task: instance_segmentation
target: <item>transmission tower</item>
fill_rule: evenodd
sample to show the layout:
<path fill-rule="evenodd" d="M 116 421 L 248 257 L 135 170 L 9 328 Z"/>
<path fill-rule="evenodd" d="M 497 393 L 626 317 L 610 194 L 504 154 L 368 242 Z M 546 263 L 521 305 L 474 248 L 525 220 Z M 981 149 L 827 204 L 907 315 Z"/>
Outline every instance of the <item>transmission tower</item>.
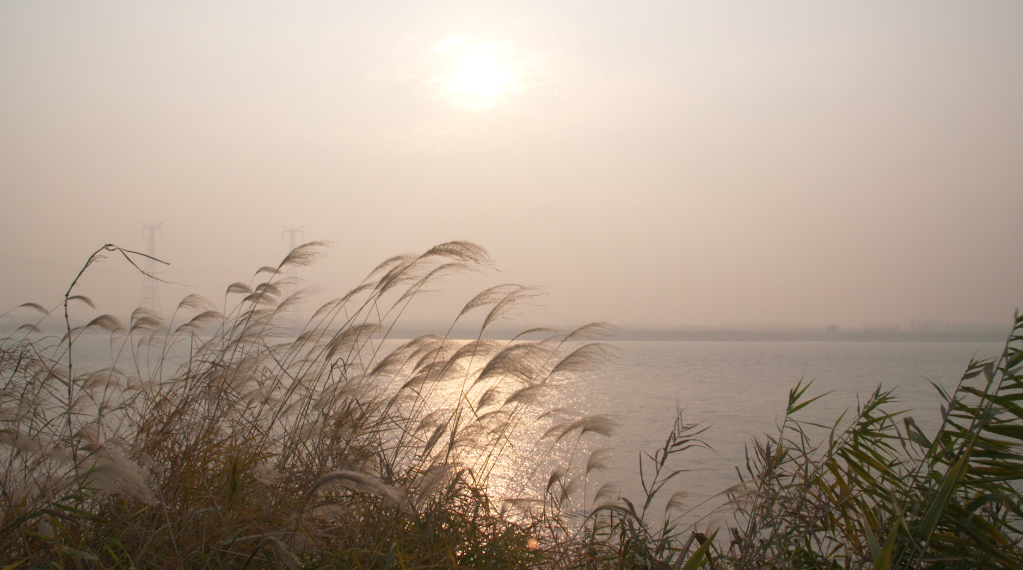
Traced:
<path fill-rule="evenodd" d="M 139 306 L 154 312 L 158 315 L 162 313 L 162 307 L 159 289 L 159 282 L 156 278 L 156 264 L 153 258 L 156 253 L 156 235 L 158 230 L 162 238 L 162 224 L 143 224 L 143 236 L 148 238 L 147 253 L 150 257 L 145 259 L 144 271 L 148 275 L 144 276 Z"/>
<path fill-rule="evenodd" d="M 285 285 L 282 291 L 282 300 L 291 296 L 295 291 L 295 287 L 297 279 L 297 267 L 290 263 L 286 268 L 285 278 L 286 277 Z M 304 239 L 303 227 L 294 228 L 282 227 L 282 240 L 285 233 L 289 234 L 289 242 L 288 253 L 290 254 L 296 247 L 296 234 L 299 234 L 299 240 Z M 301 316 L 300 307 L 296 304 L 291 304 L 281 315 L 296 322 Z"/>

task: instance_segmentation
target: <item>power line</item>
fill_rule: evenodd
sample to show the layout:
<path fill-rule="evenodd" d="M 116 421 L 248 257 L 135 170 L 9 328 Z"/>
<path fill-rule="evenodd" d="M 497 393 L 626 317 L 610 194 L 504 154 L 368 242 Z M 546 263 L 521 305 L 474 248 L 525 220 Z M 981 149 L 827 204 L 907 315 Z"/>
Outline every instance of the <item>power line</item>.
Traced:
<path fill-rule="evenodd" d="M 75 269 L 72 266 L 50 262 L 0 254 L 0 263 L 4 263 L 16 265 L 29 266 L 36 266 L 49 268 L 70 269 Z"/>
<path fill-rule="evenodd" d="M 7 258 L 5 259 L 0 259 L 0 263 L 28 267 L 53 269 L 80 270 L 82 266 L 76 266 L 45 261 L 23 258 L 0 254 L 0 258 Z M 135 271 L 112 270 L 100 269 L 90 269 L 90 272 L 108 273 L 115 274 L 135 274 Z"/>
<path fill-rule="evenodd" d="M 254 262 L 259 259 L 264 259 L 277 248 L 269 248 L 261 253 L 225 260 L 225 262 L 177 269 L 164 269 L 160 275 L 171 275 L 195 273 L 207 273 L 211 270 L 222 269 L 230 269 L 244 267 L 254 267 Z M 81 266 L 42 260 L 18 257 L 4 254 L 0 254 L 0 264 L 17 265 L 17 266 L 53 269 L 80 270 Z M 128 274 L 138 274 L 136 270 L 113 270 L 94 266 L 89 269 L 89 273 Z"/>

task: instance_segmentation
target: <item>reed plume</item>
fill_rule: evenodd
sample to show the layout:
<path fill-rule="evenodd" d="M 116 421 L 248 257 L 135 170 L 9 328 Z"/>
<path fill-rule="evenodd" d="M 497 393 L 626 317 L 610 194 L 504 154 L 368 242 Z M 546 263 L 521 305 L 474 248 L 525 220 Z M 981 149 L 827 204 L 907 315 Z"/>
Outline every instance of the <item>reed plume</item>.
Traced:
<path fill-rule="evenodd" d="M 44 319 L 18 328 L 22 336 L 0 338 L 0 498 L 3 504 L 0 557 L 29 565 L 70 566 L 77 555 L 104 566 L 128 559 L 155 567 L 278 565 L 297 567 L 311 562 L 373 565 L 377 553 L 388 549 L 406 565 L 448 564 L 456 540 L 481 546 L 458 549 L 458 565 L 531 559 L 525 547 L 530 529 L 502 516 L 492 495 L 514 472 L 494 471 L 495 464 L 527 458 L 540 443 L 534 422 L 543 422 L 544 394 L 557 389 L 551 377 L 580 374 L 606 355 L 596 346 L 579 351 L 555 330 L 532 329 L 528 335 L 548 334 L 539 340 L 496 341 L 481 333 L 537 292 L 517 285 L 493 287 L 471 300 L 455 320 L 474 309 L 487 309 L 479 339 L 465 342 L 429 334 L 400 343 L 392 352 L 380 349 L 406 305 L 424 294 L 436 279 L 449 272 L 474 271 L 492 264 L 486 249 L 466 241 L 441 244 L 420 255 L 397 256 L 382 263 L 356 288 L 317 309 L 304 329 L 296 332 L 280 316 L 289 305 L 302 301 L 301 293 L 284 299 L 283 267 L 311 265 L 326 245 L 317 241 L 294 249 L 279 265 L 259 268 L 249 281 L 228 285 L 221 308 L 196 294 L 184 297 L 167 320 L 144 308 L 134 311 L 127 325 L 111 315 L 99 315 L 57 339 L 37 333 L 49 313 L 41 304 L 22 305 Z M 112 361 L 88 370 L 70 346 L 105 333 Z M 566 472 L 554 502 L 563 504 L 581 480 Z M 64 305 L 95 309 L 88 296 L 67 294 Z M 606 434 L 599 418 L 574 430 Z M 129 259 L 132 252 L 106 247 Z"/>

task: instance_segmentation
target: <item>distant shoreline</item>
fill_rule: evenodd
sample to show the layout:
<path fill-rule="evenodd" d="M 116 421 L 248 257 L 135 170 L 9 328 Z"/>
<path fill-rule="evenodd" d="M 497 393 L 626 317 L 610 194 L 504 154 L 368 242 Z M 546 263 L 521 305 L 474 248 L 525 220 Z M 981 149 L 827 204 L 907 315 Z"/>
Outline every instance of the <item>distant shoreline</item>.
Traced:
<path fill-rule="evenodd" d="M 1005 332 L 992 329 L 948 331 L 890 330 L 853 329 L 831 331 L 816 329 L 762 330 L 725 329 L 628 329 L 622 328 L 602 340 L 618 342 L 644 341 L 695 342 L 955 342 L 1004 343 L 1006 339 Z M 414 338 L 429 334 L 442 335 L 447 332 L 447 325 L 421 325 L 397 326 L 387 334 L 388 338 L 397 340 Z M 524 326 L 520 328 L 494 327 L 487 330 L 484 338 L 499 340 L 511 340 L 529 327 Z M 479 330 L 470 326 L 456 326 L 447 336 L 454 340 L 469 340 L 478 338 Z M 62 335 L 65 329 L 55 322 L 42 327 L 41 334 Z M 110 334 L 98 328 L 85 331 L 87 335 Z M 538 335 L 526 335 L 519 338 L 530 340 Z M 11 334 L 16 327 L 1 327 Z M 286 328 L 279 333 L 287 335 Z M 82 324 L 72 322 L 73 327 Z M 560 327 L 564 331 L 571 330 Z"/>
<path fill-rule="evenodd" d="M 605 340 L 614 341 L 636 341 L 755 342 L 956 342 L 1003 343 L 1006 339 L 1004 331 L 911 331 L 841 330 L 834 332 L 819 330 L 770 330 L 764 331 L 735 329 L 707 330 L 664 329 L 620 329 Z M 425 334 L 436 333 L 438 329 L 399 327 L 391 331 L 390 338 L 412 338 Z M 505 340 L 511 339 L 522 330 L 502 329 L 487 330 L 486 338 Z M 476 338 L 478 330 L 455 328 L 449 337 L 459 339 Z"/>
<path fill-rule="evenodd" d="M 992 332 L 928 332 L 906 331 L 852 331 L 832 333 L 812 331 L 755 331 L 733 330 L 711 331 L 667 331 L 632 330 L 622 331 L 615 335 L 614 340 L 625 341 L 740 341 L 744 342 L 757 341 L 790 342 L 980 342 L 985 343 L 1005 341 L 1005 334 Z"/>

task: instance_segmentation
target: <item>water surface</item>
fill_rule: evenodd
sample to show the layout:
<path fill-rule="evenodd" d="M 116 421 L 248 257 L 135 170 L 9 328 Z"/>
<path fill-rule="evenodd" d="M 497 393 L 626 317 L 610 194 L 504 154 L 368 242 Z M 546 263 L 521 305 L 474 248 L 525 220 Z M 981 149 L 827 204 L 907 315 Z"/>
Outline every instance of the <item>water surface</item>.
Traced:
<path fill-rule="evenodd" d="M 878 386 L 895 389 L 898 410 L 908 410 L 925 432 L 932 435 L 939 422 L 940 396 L 930 382 L 952 389 L 972 358 L 997 356 L 1002 346 L 982 343 L 842 342 L 616 342 L 619 358 L 594 378 L 573 381 L 566 396 L 572 403 L 593 413 L 612 413 L 621 423 L 619 434 L 613 439 L 615 466 L 600 477 L 620 482 L 623 494 L 636 502 L 642 497 L 637 468 L 638 453 L 663 445 L 679 407 L 687 421 L 710 428 L 701 436 L 714 450 L 689 450 L 676 459 L 675 466 L 689 470 L 666 487 L 667 495 L 676 490 L 688 490 L 693 505 L 738 482 L 735 466 L 745 466 L 745 446 L 752 438 L 776 432 L 785 412 L 789 392 L 798 382 L 813 382 L 806 395 L 832 393 L 797 413 L 803 421 L 832 425 L 845 410 L 854 415 L 858 403 L 866 400 Z"/>

